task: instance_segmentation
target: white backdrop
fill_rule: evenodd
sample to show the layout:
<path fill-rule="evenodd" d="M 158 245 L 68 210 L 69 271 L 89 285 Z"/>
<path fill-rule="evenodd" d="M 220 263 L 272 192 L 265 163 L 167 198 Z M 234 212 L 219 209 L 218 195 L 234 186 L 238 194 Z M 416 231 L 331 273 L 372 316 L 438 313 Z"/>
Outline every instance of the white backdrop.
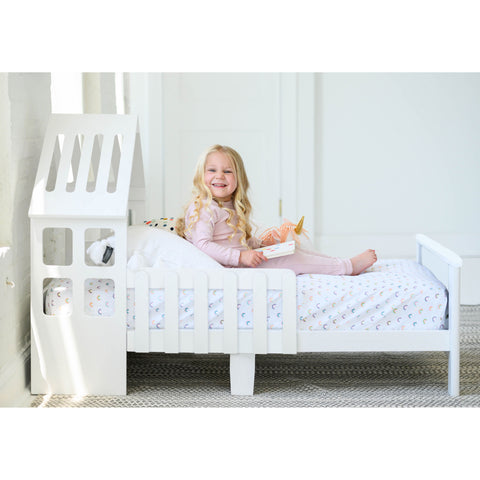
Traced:
<path fill-rule="evenodd" d="M 464 259 L 462 279 L 462 303 L 480 304 L 480 75 L 448 73 L 328 73 L 316 75 L 315 158 L 316 169 L 315 212 L 317 246 L 332 255 L 352 255 L 363 248 L 376 248 L 380 257 L 413 256 L 413 233 L 424 233 L 458 252 Z"/>
<path fill-rule="evenodd" d="M 321 186 L 316 197 L 317 229 L 325 235 L 403 234 L 417 232 L 454 234 L 463 233 L 480 233 L 479 211 L 480 201 L 480 75 L 476 74 L 325 74 L 317 76 L 317 126 L 316 130 L 318 178 Z"/>

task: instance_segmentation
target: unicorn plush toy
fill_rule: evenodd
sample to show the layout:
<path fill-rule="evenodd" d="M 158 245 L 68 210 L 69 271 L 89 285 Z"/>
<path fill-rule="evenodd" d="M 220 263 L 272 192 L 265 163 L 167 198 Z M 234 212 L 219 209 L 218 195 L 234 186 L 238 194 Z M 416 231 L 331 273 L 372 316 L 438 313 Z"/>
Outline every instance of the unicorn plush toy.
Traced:
<path fill-rule="evenodd" d="M 264 231 L 260 236 L 263 245 L 268 246 L 294 240 L 296 244 L 296 248 L 302 246 L 303 249 L 312 249 L 313 247 L 307 234 L 307 232 L 303 227 L 304 217 L 303 215 L 299 222 L 295 224 L 284 218 L 284 223 L 279 227 L 271 227 Z"/>

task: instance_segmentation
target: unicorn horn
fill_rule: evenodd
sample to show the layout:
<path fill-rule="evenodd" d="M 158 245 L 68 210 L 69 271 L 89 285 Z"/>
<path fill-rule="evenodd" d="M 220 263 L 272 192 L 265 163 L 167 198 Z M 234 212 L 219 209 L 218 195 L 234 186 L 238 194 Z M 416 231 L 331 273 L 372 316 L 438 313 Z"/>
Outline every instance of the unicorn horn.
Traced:
<path fill-rule="evenodd" d="M 298 236 L 301 232 L 303 227 L 304 217 L 303 215 L 301 219 L 298 223 L 294 231 Z"/>

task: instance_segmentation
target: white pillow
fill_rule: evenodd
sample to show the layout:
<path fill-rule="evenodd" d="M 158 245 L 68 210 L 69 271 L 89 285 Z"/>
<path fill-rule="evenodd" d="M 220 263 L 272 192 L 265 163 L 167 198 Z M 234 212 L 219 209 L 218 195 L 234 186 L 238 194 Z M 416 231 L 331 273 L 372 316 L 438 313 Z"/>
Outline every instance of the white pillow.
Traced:
<path fill-rule="evenodd" d="M 184 268 L 207 269 L 224 268 L 224 267 L 185 239 L 168 231 L 143 225 L 127 227 L 127 258 L 132 260 L 129 265 L 132 269 L 142 266 L 163 266 L 167 268 Z"/>

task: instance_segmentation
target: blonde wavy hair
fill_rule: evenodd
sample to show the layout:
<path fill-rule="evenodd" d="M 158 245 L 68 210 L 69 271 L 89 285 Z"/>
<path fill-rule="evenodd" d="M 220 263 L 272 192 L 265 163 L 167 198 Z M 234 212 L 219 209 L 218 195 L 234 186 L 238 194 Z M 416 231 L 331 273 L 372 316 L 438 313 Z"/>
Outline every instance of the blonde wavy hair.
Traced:
<path fill-rule="evenodd" d="M 250 224 L 250 216 L 252 208 L 249 200 L 247 194 L 249 187 L 249 183 L 242 158 L 235 150 L 230 147 L 216 144 L 210 147 L 207 151 L 202 154 L 197 163 L 193 180 L 192 200 L 185 206 L 183 216 L 178 219 L 176 225 L 177 234 L 185 238 L 185 233 L 189 232 L 200 218 L 200 209 L 205 208 L 209 211 L 212 200 L 216 200 L 220 207 L 228 212 L 229 216 L 226 222 L 233 230 L 230 240 L 239 230 L 241 234 L 240 240 L 243 246 L 247 246 L 247 242 L 251 237 L 252 228 Z M 213 197 L 204 180 L 205 166 L 208 156 L 215 152 L 220 152 L 225 154 L 231 161 L 237 182 L 237 187 L 232 195 L 232 199 L 235 211 L 228 208 L 224 207 L 223 202 Z M 196 207 L 191 217 L 190 215 L 186 226 L 185 219 L 186 212 L 192 201 Z M 236 212 L 238 220 L 236 225 L 231 222 Z"/>

